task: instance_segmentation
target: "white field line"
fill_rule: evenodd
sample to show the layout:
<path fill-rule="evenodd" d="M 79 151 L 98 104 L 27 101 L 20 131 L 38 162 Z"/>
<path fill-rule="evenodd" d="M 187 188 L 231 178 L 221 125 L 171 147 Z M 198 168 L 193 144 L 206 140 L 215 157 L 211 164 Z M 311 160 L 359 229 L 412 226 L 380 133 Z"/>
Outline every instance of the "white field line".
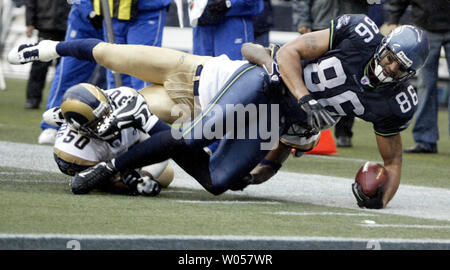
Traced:
<path fill-rule="evenodd" d="M 378 215 L 366 213 L 353 213 L 333 212 L 288 212 L 280 211 L 278 212 L 267 212 L 266 214 L 278 215 L 297 216 L 367 216 L 371 217 L 378 216 Z"/>
<path fill-rule="evenodd" d="M 356 210 L 363 213 L 382 214 L 393 214 L 419 218 L 450 221 L 450 189 L 415 186 L 401 184 L 395 196 L 389 204 L 387 208 L 380 210 L 361 209 L 357 206 L 351 190 L 351 185 L 355 180 L 339 177 L 294 173 L 280 171 L 273 178 L 261 185 L 251 185 L 243 191 L 237 192 L 228 191 L 227 193 L 248 198 L 254 198 L 278 201 L 289 201 Z M 60 172 L 53 159 L 52 147 L 47 146 L 0 141 L 0 166 L 51 172 Z M 169 163 L 175 169 L 175 178 L 170 187 L 178 187 L 205 191 L 202 186 L 173 162 Z M 352 162 L 357 160 L 347 159 Z M 301 162 L 302 157 L 297 160 Z"/>
<path fill-rule="evenodd" d="M 44 183 L 57 184 L 65 184 L 65 182 L 58 180 L 36 180 L 18 179 L 0 179 L 0 182 L 20 183 L 25 183 L 40 184 Z"/>
<path fill-rule="evenodd" d="M 429 225 L 411 224 L 357 224 L 358 226 L 374 228 L 405 228 L 424 229 L 450 229 L 450 225 Z"/>
<path fill-rule="evenodd" d="M 221 201 L 220 200 L 216 201 L 209 200 L 205 201 L 197 200 L 176 200 L 176 202 L 183 203 L 202 204 L 229 204 L 227 205 L 234 204 L 263 204 L 274 205 L 281 204 L 280 202 L 266 201 Z"/>

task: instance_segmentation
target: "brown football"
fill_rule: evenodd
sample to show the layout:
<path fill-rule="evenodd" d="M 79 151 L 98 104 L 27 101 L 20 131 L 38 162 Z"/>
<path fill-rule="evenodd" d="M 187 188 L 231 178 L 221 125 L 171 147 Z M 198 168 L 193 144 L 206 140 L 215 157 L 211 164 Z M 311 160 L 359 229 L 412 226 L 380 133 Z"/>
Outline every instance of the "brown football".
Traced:
<path fill-rule="evenodd" d="M 374 196 L 379 186 L 385 185 L 388 179 L 388 174 L 385 168 L 380 164 L 373 162 L 367 161 L 359 170 L 355 178 L 355 182 L 360 184 L 364 193 L 369 196 Z"/>

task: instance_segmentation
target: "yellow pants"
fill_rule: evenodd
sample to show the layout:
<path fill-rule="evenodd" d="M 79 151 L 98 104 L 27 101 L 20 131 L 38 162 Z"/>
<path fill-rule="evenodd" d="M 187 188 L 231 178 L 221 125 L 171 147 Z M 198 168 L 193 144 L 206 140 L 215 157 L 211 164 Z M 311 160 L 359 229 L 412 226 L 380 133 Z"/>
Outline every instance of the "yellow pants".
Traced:
<path fill-rule="evenodd" d="M 171 108 L 176 104 L 185 104 L 189 106 L 192 115 L 194 112 L 194 101 L 193 90 L 194 82 L 200 79 L 195 74 L 198 66 L 203 64 L 212 57 L 208 56 L 200 56 L 165 48 L 140 45 L 123 45 L 106 43 L 102 42 L 93 48 L 93 56 L 99 64 L 109 69 L 118 72 L 130 75 L 153 84 L 139 91 L 146 98 L 152 112 L 162 120 L 168 123 L 172 123 L 180 116 L 171 116 Z"/>

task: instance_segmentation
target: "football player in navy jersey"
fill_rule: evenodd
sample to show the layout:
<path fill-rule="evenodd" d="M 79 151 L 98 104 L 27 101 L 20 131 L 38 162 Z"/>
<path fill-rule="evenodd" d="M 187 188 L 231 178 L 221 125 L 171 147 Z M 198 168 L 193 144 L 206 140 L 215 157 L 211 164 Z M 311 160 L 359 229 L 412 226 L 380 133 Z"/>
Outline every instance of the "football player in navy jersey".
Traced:
<path fill-rule="evenodd" d="M 423 65 L 428 53 L 428 42 L 422 31 L 412 26 L 402 26 L 387 37 L 383 37 L 374 23 L 365 15 L 345 15 L 334 19 L 328 29 L 303 35 L 283 46 L 278 52 L 274 62 L 266 53 L 262 58 L 254 57 L 254 62 L 262 66 L 253 65 L 245 61 L 232 61 L 223 56 L 212 58 L 192 55 L 163 48 L 126 45 L 114 45 L 95 40 L 56 43 L 48 49 L 46 45 L 24 46 L 10 52 L 7 59 L 12 63 L 21 63 L 37 60 L 45 60 L 63 56 L 74 56 L 86 60 L 95 61 L 111 69 L 166 87 L 175 81 L 179 86 L 188 85 L 192 94 L 199 97 L 202 113 L 181 130 L 182 137 L 174 136 L 177 132 L 169 127 L 149 132 L 150 138 L 118 157 L 87 170 L 75 177 L 73 183 L 101 183 L 108 175 L 171 158 L 210 192 L 217 195 L 229 189 L 236 190 L 253 183 L 249 172 L 264 159 L 270 150 L 261 146 L 275 140 L 286 152 L 297 142 L 313 145 L 321 131 L 332 126 L 339 116 L 352 115 L 373 123 L 380 152 L 390 176 L 388 185 L 380 189 L 375 197 L 367 197 L 357 185 L 353 190 L 359 206 L 371 208 L 384 208 L 396 192 L 400 181 L 401 161 L 401 141 L 399 133 L 409 125 L 417 104 L 417 97 L 413 88 L 404 82 Z M 131 103 L 122 110 L 116 112 L 101 130 L 105 136 L 118 127 L 129 125 L 147 125 L 138 114 L 138 109 L 142 104 Z M 258 111 L 255 118 L 240 126 L 234 121 L 231 126 L 226 125 L 229 114 L 225 113 L 229 105 L 280 105 L 275 107 L 267 106 L 265 112 Z M 248 134 L 254 126 L 269 127 L 271 137 L 266 137 L 259 133 L 252 137 L 237 140 L 229 136 L 238 130 Z M 202 149 L 215 141 L 220 141 L 217 150 L 210 156 Z M 217 127 L 205 131 L 202 126 Z"/>
<path fill-rule="evenodd" d="M 402 160 L 402 145 L 400 132 L 409 126 L 418 103 L 417 95 L 413 87 L 406 82 L 424 63 L 428 55 L 429 47 L 427 38 L 423 31 L 415 27 L 406 25 L 398 28 L 386 37 L 381 35 L 375 23 L 365 15 L 343 15 L 331 21 L 330 28 L 302 36 L 282 47 L 277 55 L 280 73 L 284 83 L 299 100 L 306 99 L 316 100 L 333 115 L 338 116 L 348 115 L 358 117 L 373 124 L 377 144 L 386 169 L 389 174 L 389 180 L 384 188 L 379 188 L 376 198 L 370 198 L 362 192 L 359 184 L 354 184 L 352 189 L 359 206 L 371 208 L 384 208 L 393 197 L 400 183 Z"/>

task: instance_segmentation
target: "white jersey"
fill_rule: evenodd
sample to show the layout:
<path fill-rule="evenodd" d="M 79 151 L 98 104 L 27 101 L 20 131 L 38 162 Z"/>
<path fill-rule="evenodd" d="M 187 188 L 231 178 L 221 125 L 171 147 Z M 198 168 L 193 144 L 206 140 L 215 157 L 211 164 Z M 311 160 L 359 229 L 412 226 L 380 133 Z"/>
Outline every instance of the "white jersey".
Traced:
<path fill-rule="evenodd" d="M 54 153 L 60 158 L 66 162 L 84 166 L 91 166 L 99 162 L 109 160 L 127 151 L 132 146 L 142 140 L 149 137 L 148 135 L 134 128 L 129 128 L 121 130 L 121 134 L 115 141 L 109 142 L 89 137 L 80 133 L 70 125 L 68 123 L 64 123 L 58 131 L 54 147 Z M 128 99 L 133 95 L 136 91 L 131 88 L 125 87 L 120 87 L 115 89 L 105 90 L 105 92 L 111 100 L 114 108 L 120 107 Z"/>
<path fill-rule="evenodd" d="M 208 105 L 211 100 L 215 97 L 238 68 L 247 63 L 249 61 L 241 60 L 231 60 L 224 54 L 217 57 L 214 57 L 209 60 L 205 62 L 200 76 L 199 89 L 198 87 L 199 95 L 199 104 L 202 110 Z"/>

